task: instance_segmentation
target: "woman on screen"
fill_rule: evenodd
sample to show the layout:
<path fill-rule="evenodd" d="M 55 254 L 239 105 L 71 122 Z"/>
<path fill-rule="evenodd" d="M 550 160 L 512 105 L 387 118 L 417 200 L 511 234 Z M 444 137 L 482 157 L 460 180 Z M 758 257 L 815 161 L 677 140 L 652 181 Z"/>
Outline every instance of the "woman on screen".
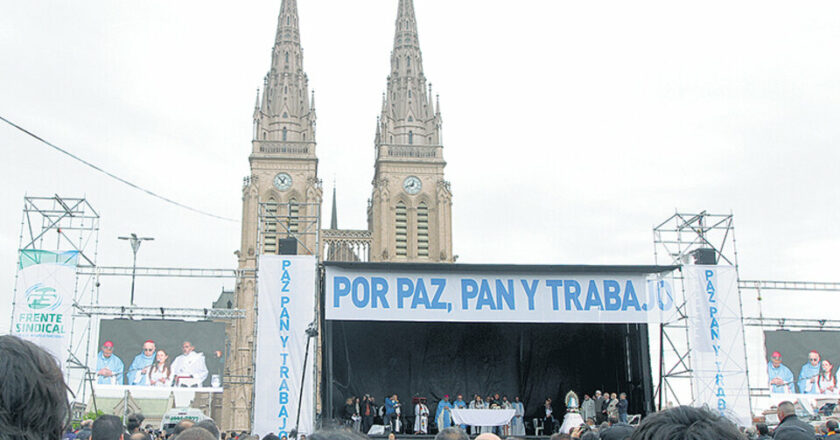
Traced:
<path fill-rule="evenodd" d="M 149 385 L 160 387 L 170 387 L 172 384 L 172 378 L 168 355 L 165 350 L 161 349 L 157 351 L 155 362 L 149 372 Z"/>
<path fill-rule="evenodd" d="M 838 391 L 836 378 L 833 369 L 833 365 L 826 359 L 822 359 L 820 371 L 817 382 L 818 390 L 820 394 L 837 394 Z"/>

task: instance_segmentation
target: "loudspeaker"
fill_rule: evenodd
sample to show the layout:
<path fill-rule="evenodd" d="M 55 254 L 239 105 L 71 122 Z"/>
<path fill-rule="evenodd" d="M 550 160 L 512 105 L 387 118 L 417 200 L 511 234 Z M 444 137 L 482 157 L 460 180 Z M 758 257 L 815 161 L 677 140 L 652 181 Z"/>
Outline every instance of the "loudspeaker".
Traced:
<path fill-rule="evenodd" d="M 702 265 L 717 265 L 717 255 L 715 249 L 709 248 L 699 248 L 694 250 L 689 253 L 693 258 L 695 264 Z"/>
<path fill-rule="evenodd" d="M 297 240 L 294 238 L 280 238 L 278 241 L 278 250 L 280 255 L 297 255 Z"/>

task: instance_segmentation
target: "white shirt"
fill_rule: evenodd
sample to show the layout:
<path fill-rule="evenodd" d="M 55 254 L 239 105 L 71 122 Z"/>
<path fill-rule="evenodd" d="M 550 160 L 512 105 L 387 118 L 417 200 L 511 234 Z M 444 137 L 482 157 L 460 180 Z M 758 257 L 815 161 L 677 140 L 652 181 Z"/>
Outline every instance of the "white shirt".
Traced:
<path fill-rule="evenodd" d="M 192 376 L 195 380 L 198 386 L 202 386 L 203 381 L 207 378 L 208 372 L 203 353 L 193 351 L 188 354 L 179 355 L 172 364 L 171 369 L 173 378 L 177 378 L 179 376 Z"/>

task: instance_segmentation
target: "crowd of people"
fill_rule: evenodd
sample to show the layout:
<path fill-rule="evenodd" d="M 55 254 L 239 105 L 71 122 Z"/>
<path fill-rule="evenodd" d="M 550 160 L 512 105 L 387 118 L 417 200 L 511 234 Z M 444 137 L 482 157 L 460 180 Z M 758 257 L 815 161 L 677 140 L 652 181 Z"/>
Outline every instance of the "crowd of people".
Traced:
<path fill-rule="evenodd" d="M 163 349 L 158 349 L 154 340 L 149 339 L 143 343 L 140 353 L 135 356 L 127 370 L 123 361 L 115 352 L 115 345 L 112 341 L 108 340 L 103 343 L 97 357 L 95 372 L 99 384 L 165 387 L 180 386 L 203 386 L 208 375 L 208 371 L 204 354 L 196 351 L 191 341 L 184 341 L 182 345 L 182 354 L 171 360 L 169 354 Z"/>
<path fill-rule="evenodd" d="M 833 363 L 829 360 L 822 357 L 818 351 L 813 350 L 808 353 L 808 360 L 800 369 L 799 376 L 795 380 L 793 373 L 782 361 L 782 354 L 777 351 L 773 352 L 767 365 L 768 383 L 771 393 L 832 394 L 840 394 L 840 372 L 835 371 Z"/>
<path fill-rule="evenodd" d="M 101 415 L 96 420 L 83 422 L 78 429 L 69 429 L 70 407 L 63 375 L 55 359 L 46 351 L 32 343 L 13 336 L 0 335 L 0 440 L 73 440 L 257 440 L 289 440 L 271 433 L 261 437 L 247 433 L 224 433 L 209 419 L 198 422 L 183 420 L 169 431 L 159 431 L 148 425 L 142 427 L 143 419 L 140 415 L 129 416 L 127 426 L 115 415 Z M 765 424 L 758 424 L 752 429 L 740 429 L 730 420 L 708 409 L 683 406 L 667 409 L 648 415 L 635 427 L 620 418 L 622 412 L 609 409 L 614 397 L 611 393 L 604 413 L 597 414 L 607 396 L 596 391 L 594 399 L 586 395 L 579 409 L 586 417 L 586 423 L 574 427 L 571 432 L 551 434 L 551 440 L 577 439 L 588 440 L 703 440 L 712 439 L 759 440 L 840 440 L 838 421 L 834 417 L 817 426 L 798 419 L 793 402 L 785 401 L 778 405 L 777 414 L 780 422 L 771 433 Z M 444 420 L 436 436 L 436 440 L 468 440 L 468 430 L 479 440 L 517 439 L 524 436 L 524 432 L 485 431 L 481 427 L 449 426 Z M 369 438 L 358 430 L 344 428 L 317 431 L 310 436 L 310 440 L 359 439 Z M 451 404 L 446 396 L 437 406 L 439 416 L 444 416 L 454 408 L 470 406 L 460 396 Z M 487 399 L 473 396 L 474 406 L 491 401 L 491 405 L 504 406 L 507 399 L 494 395 Z M 391 395 L 385 404 L 395 412 L 400 407 L 397 395 Z M 362 406 L 376 413 L 377 405 L 367 395 Z M 553 416 L 551 401 L 547 398 L 544 409 L 546 417 Z M 357 416 L 356 399 L 348 402 Z M 567 409 L 573 411 L 576 402 L 567 401 Z M 605 422 L 597 423 L 598 417 L 607 417 Z M 389 439 L 395 439 L 395 432 L 390 432 Z M 364 410 L 363 414 L 370 418 L 371 412 Z M 426 405 L 420 399 L 416 404 Z M 305 440 L 304 435 L 294 437 Z M 619 397 L 616 408 L 623 399 Z M 597 413 L 591 418 L 593 408 Z"/>

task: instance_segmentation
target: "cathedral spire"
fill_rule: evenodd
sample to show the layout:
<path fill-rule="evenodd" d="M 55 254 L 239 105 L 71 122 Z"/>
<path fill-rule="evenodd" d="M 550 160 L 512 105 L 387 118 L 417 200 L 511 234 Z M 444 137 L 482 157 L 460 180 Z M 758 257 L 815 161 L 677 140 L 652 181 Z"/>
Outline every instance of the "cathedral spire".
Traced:
<path fill-rule="evenodd" d="M 409 145 L 439 145 L 439 125 L 435 123 L 435 113 L 431 103 L 431 92 L 427 87 L 424 73 L 413 0 L 399 0 L 393 47 L 391 54 L 391 70 L 387 83 L 387 89 L 380 118 L 382 122 L 381 143 Z"/>
<path fill-rule="evenodd" d="M 337 206 L 336 187 L 335 180 L 333 186 L 332 204 L 331 221 L 330 225 L 330 229 L 338 229 L 337 214 Z"/>
<path fill-rule="evenodd" d="M 308 87 L 308 79 L 303 69 L 303 50 L 301 45 L 297 4 L 296 0 L 282 0 L 277 26 L 275 42 L 272 50 L 271 67 L 265 78 L 260 113 L 261 121 L 257 124 L 260 128 L 255 135 L 255 141 L 315 142 L 315 126 L 314 97 L 310 98 Z"/>

